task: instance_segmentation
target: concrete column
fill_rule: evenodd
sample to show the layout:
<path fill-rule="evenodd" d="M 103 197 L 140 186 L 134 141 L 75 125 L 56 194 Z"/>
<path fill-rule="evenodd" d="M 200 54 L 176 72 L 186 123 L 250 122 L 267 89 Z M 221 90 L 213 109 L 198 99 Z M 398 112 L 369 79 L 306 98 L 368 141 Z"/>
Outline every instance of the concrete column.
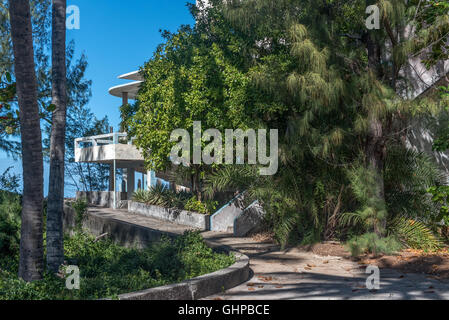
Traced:
<path fill-rule="evenodd" d="M 122 105 L 127 105 L 128 103 L 128 92 L 123 92 L 122 95 Z"/>
<path fill-rule="evenodd" d="M 156 186 L 156 179 L 155 172 L 153 171 L 147 171 L 147 188 L 149 189 Z"/>
<path fill-rule="evenodd" d="M 128 168 L 127 171 L 127 199 L 130 200 L 132 199 L 133 194 L 135 190 L 135 169 L 133 168 Z"/>
<path fill-rule="evenodd" d="M 113 209 L 117 209 L 117 202 L 116 181 L 116 171 L 117 167 L 116 164 L 116 160 L 113 160 L 113 183 L 114 187 L 113 190 Z"/>
<path fill-rule="evenodd" d="M 122 171 L 122 177 L 121 190 L 119 191 L 123 192 L 127 192 L 127 186 L 128 174 L 128 170 L 127 168 L 123 168 Z"/>

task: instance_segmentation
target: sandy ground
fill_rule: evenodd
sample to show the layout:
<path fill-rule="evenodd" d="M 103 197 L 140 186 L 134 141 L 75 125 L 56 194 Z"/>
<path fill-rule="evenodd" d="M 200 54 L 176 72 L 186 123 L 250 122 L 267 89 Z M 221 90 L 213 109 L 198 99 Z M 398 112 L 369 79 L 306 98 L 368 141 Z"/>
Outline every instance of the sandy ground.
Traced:
<path fill-rule="evenodd" d="M 246 282 L 221 294 L 208 297 L 208 299 L 258 300 L 303 299 L 376 299 L 449 299 L 448 256 L 443 254 L 433 256 L 411 251 L 396 257 L 390 256 L 374 259 L 368 257 L 358 260 L 352 260 L 342 246 L 337 243 L 327 243 L 306 247 L 300 247 L 282 250 L 276 245 L 262 238 L 234 238 L 231 234 L 208 232 L 202 232 L 203 237 L 219 246 L 226 245 L 249 256 L 252 273 L 251 278 Z M 99 209 L 92 209 L 97 214 L 158 230 L 180 234 L 189 228 L 129 213 L 123 210 Z M 370 274 L 365 273 L 368 265 L 378 266 L 380 270 L 380 290 L 367 289 L 366 282 Z"/>

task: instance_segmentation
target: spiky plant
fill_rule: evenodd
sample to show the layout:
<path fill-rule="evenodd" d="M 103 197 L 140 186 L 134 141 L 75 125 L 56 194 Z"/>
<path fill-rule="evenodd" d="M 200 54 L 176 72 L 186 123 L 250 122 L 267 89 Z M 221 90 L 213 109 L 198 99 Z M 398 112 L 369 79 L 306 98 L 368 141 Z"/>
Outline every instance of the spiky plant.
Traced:
<path fill-rule="evenodd" d="M 395 236 L 405 247 L 416 249 L 421 249 L 425 251 L 436 251 L 442 248 L 444 244 L 441 238 L 437 235 L 427 226 L 421 221 L 409 219 L 405 217 L 397 217 L 388 223 L 387 229 L 388 233 Z"/>
<path fill-rule="evenodd" d="M 192 197 L 192 193 L 182 191 L 180 192 L 176 192 L 165 187 L 161 185 L 157 185 L 147 190 L 138 190 L 134 193 L 133 198 L 135 201 L 144 203 L 150 205 L 161 206 L 167 208 L 173 208 L 184 209 L 185 203 Z"/>
<path fill-rule="evenodd" d="M 447 177 L 434 161 L 429 155 L 399 146 L 394 146 L 389 149 L 384 176 L 385 186 L 385 196 L 390 220 L 396 217 L 402 216 L 416 219 L 417 217 L 424 222 L 430 222 L 434 217 L 438 215 L 439 209 L 427 192 L 427 189 L 433 186 L 445 184 Z"/>

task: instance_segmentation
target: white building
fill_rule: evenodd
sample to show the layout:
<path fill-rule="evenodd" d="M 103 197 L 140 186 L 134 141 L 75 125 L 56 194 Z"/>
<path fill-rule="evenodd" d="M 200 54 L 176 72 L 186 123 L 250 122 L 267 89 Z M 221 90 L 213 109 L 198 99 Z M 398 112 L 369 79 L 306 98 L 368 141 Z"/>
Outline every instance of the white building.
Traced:
<path fill-rule="evenodd" d="M 146 170 L 143 157 L 140 152 L 128 137 L 126 132 L 112 132 L 112 133 L 96 136 L 79 138 L 75 140 L 75 162 L 86 163 L 98 163 L 110 165 L 109 191 L 77 192 L 77 197 L 86 197 L 90 203 L 105 206 L 116 208 L 124 206 L 123 201 L 130 200 L 136 188 L 136 183 L 138 188 L 146 189 L 156 184 L 158 180 L 154 172 Z M 109 89 L 109 93 L 114 96 L 121 98 L 123 105 L 128 104 L 128 100 L 135 100 L 139 89 L 143 79 L 137 71 L 118 76 L 119 79 L 132 80 L 131 82 L 113 87 Z M 117 170 L 122 169 L 121 179 L 121 183 L 117 183 Z"/>

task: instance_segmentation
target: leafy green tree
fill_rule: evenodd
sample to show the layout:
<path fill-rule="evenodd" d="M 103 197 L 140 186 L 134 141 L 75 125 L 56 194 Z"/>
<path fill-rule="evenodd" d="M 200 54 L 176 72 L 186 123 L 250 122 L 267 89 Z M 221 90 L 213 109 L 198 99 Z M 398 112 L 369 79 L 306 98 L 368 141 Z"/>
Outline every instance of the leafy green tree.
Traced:
<path fill-rule="evenodd" d="M 36 70 L 36 74 L 38 85 L 38 95 L 41 118 L 49 118 L 48 103 L 44 102 L 44 98 L 48 93 L 46 88 L 49 82 L 48 68 L 48 54 L 47 49 L 49 46 L 49 28 L 51 21 L 51 0 L 31 0 L 30 5 L 31 17 L 33 29 L 33 41 Z M 0 132 L 0 149 L 14 158 L 20 157 L 20 131 L 18 115 L 17 99 L 15 96 L 9 103 L 9 109 L 5 116 L 9 118 L 7 122 Z M 13 55 L 11 36 L 11 27 L 9 21 L 9 5 L 7 0 L 2 0 L 0 3 L 0 32 L 1 36 L 0 57 L 0 67 L 2 73 L 7 72 L 11 74 L 13 83 L 15 78 Z"/>
<path fill-rule="evenodd" d="M 425 194 L 428 187 L 442 182 L 440 174 L 430 159 L 414 153 L 407 153 L 405 143 L 408 128 L 414 118 L 443 108 L 448 101 L 429 94 L 414 100 L 414 80 L 406 75 L 410 58 L 419 56 L 429 67 L 445 59 L 447 32 L 449 16 L 437 0 L 424 5 L 421 1 L 384 0 L 380 1 L 290 0 L 271 1 L 267 0 L 227 1 L 211 0 L 212 7 L 191 9 L 197 21 L 194 29 L 185 27 L 175 34 L 166 33 L 166 40 L 143 70 L 145 81 L 129 124 L 139 146 L 144 150 L 149 167 L 161 170 L 167 166 L 172 145 L 169 140 L 170 131 L 179 128 L 191 129 L 193 120 L 202 120 L 205 126 L 218 128 L 259 127 L 278 129 L 280 133 L 280 166 L 276 176 L 259 177 L 252 166 L 221 166 L 201 169 L 205 174 L 208 194 L 225 190 L 248 190 L 249 197 L 260 200 L 267 213 L 267 221 L 281 243 L 286 244 L 290 240 L 309 242 L 337 237 L 347 240 L 348 232 L 360 234 L 368 232 L 361 242 L 375 241 L 363 247 L 369 250 L 398 247 L 388 237 L 388 221 L 405 214 L 421 218 L 436 211 Z M 353 230 L 341 226 L 342 212 L 354 212 L 364 219 L 375 222 Z M 380 30 L 368 30 L 365 24 L 367 6 L 376 4 L 380 10 Z M 355 193 L 358 187 L 373 191 L 368 201 L 357 200 Z M 370 179 L 355 180 L 351 172 L 369 172 Z M 361 212 L 372 212 L 370 217 Z M 405 174 L 407 167 L 412 174 Z"/>
<path fill-rule="evenodd" d="M 157 170 L 164 170 L 170 167 L 169 154 L 175 143 L 170 141 L 171 132 L 176 129 L 186 129 L 192 134 L 194 121 L 200 121 L 203 128 L 214 128 L 223 132 L 227 128 L 239 128 L 246 129 L 251 121 L 245 108 L 250 108 L 249 78 L 222 48 L 224 44 L 211 41 L 206 33 L 200 30 L 184 26 L 175 34 L 164 32 L 165 43 L 159 46 L 154 56 L 145 66 L 142 71 L 145 79 L 139 95 L 135 113 L 128 122 L 131 134 L 136 137 L 136 144 L 143 152 L 148 167 Z M 191 165 L 189 169 L 191 177 L 193 191 L 197 194 L 199 200 L 202 199 L 202 185 L 201 181 L 207 169 L 204 165 Z M 225 44 L 230 46 L 233 42 L 229 41 Z M 238 48 L 230 49 L 235 52 Z"/>
<path fill-rule="evenodd" d="M 0 92 L 0 149 L 7 153 L 9 155 L 14 157 L 17 153 L 19 148 L 18 147 L 19 143 L 11 140 L 7 138 L 13 134 L 18 126 L 18 117 L 13 114 L 11 104 L 14 100 L 16 96 L 16 90 L 15 83 L 12 82 L 12 78 L 10 72 L 6 72 L 1 75 Z"/>
<path fill-rule="evenodd" d="M 65 169 L 67 177 L 66 185 L 72 187 L 80 191 L 101 191 L 108 190 L 109 176 L 109 165 L 102 164 L 80 163 L 74 162 L 74 142 L 75 138 L 105 134 L 109 132 L 110 125 L 107 117 L 98 120 L 88 108 L 82 106 L 73 109 L 68 113 L 66 138 Z"/>
<path fill-rule="evenodd" d="M 385 196 L 392 192 L 391 181 L 386 183 L 385 169 L 388 159 L 394 156 L 387 151 L 403 145 L 407 127 L 412 117 L 426 111 L 426 106 L 435 105 L 441 109 L 443 101 L 428 96 L 414 100 L 408 98 L 412 87 L 410 81 L 404 74 L 410 57 L 421 54 L 437 40 L 446 39 L 448 23 L 447 11 L 439 11 L 434 20 L 426 19 L 427 23 L 420 23 L 430 7 L 421 5 L 419 1 L 279 1 L 252 0 L 243 2 L 233 0 L 223 6 L 217 1 L 212 1 L 215 7 L 222 7 L 226 19 L 231 23 L 236 34 L 243 35 L 247 47 L 240 52 L 251 52 L 248 61 L 252 81 L 259 88 L 260 106 L 259 116 L 270 127 L 279 128 L 284 134 L 281 138 L 281 167 L 277 176 L 273 177 L 271 183 L 256 183 L 255 193 L 265 200 L 264 205 L 272 215 L 273 228 L 286 231 L 278 233 L 284 242 L 295 226 L 302 226 L 300 231 L 316 239 L 316 234 L 327 235 L 335 233 L 335 217 L 343 210 L 353 211 L 360 205 L 351 200 L 351 189 L 344 187 L 351 182 L 345 170 L 359 163 L 373 175 L 376 207 L 391 207 L 399 204 L 385 202 L 398 200 Z M 365 26 L 365 8 L 376 3 L 380 9 L 381 30 L 368 30 Z M 385 235 L 389 212 L 380 216 L 375 232 L 378 239 Z M 221 184 L 225 181 L 219 173 L 211 182 Z M 445 58 L 444 54 L 438 56 L 438 62 Z M 417 31 L 405 32 L 410 27 Z"/>
<path fill-rule="evenodd" d="M 108 118 L 97 119 L 90 109 L 87 105 L 92 94 L 91 89 L 92 81 L 85 78 L 86 71 L 88 67 L 87 57 L 83 54 L 79 59 L 74 60 L 74 43 L 73 41 L 68 44 L 67 51 L 67 85 L 68 89 L 67 104 L 67 119 L 65 141 L 65 170 L 66 180 L 65 185 L 80 191 L 97 191 L 108 190 L 109 165 L 100 164 L 75 163 L 74 146 L 74 139 L 81 137 L 98 135 L 108 133 L 110 127 Z M 48 155 L 50 145 L 49 134 L 50 136 L 51 125 L 47 123 L 45 127 L 46 138 L 43 140 L 44 148 L 44 154 Z"/>

